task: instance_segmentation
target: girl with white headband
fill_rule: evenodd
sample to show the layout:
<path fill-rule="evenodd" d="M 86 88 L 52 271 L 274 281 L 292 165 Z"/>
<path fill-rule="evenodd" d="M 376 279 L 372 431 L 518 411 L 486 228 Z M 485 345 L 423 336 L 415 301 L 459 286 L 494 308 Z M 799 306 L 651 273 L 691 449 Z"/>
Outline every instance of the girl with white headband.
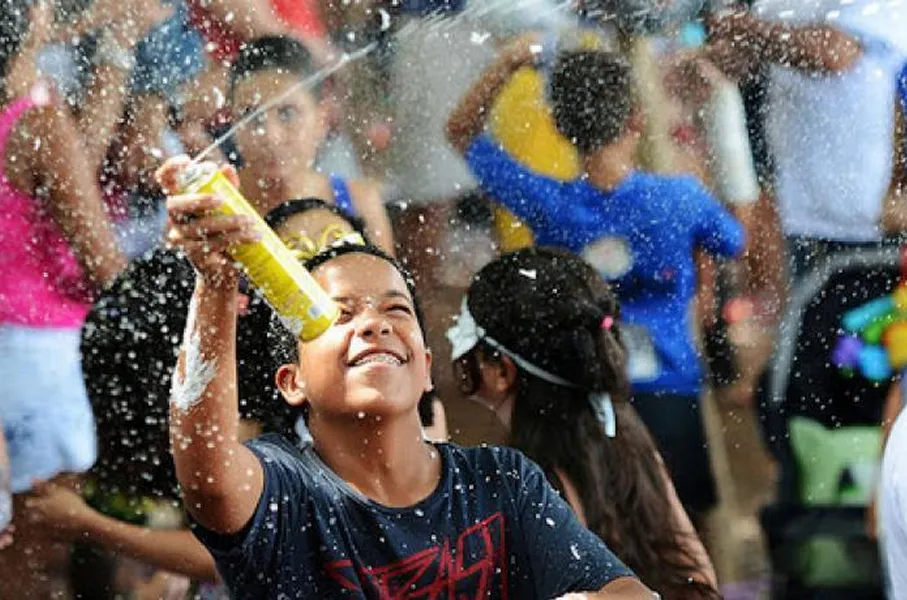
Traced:
<path fill-rule="evenodd" d="M 475 277 L 464 300 L 457 323 L 448 333 L 461 391 L 492 409 L 509 432 L 508 444 L 520 450 L 542 467 L 550 483 L 567 499 L 579 518 L 654 590 L 666 598 L 717 598 L 715 575 L 709 559 L 678 498 L 651 437 L 628 402 L 630 394 L 625 351 L 620 341 L 619 306 L 616 297 L 595 270 L 581 259 L 560 249 L 532 248 L 505 255 L 482 269 Z"/>

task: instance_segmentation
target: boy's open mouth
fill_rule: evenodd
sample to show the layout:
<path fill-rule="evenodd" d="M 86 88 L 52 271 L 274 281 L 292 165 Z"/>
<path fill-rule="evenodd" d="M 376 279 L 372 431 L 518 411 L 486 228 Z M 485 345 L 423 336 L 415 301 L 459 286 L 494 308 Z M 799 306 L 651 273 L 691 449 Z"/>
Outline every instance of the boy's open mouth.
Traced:
<path fill-rule="evenodd" d="M 348 361 L 347 365 L 351 367 L 356 367 L 374 364 L 386 364 L 392 366 L 400 366 L 408 362 L 404 357 L 392 351 L 383 349 L 370 349 L 361 352 Z"/>

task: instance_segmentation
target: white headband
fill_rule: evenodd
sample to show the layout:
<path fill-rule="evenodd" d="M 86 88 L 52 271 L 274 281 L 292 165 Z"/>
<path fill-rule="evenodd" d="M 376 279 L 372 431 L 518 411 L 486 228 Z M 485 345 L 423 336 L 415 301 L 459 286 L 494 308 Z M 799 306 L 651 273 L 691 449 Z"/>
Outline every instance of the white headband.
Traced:
<path fill-rule="evenodd" d="M 484 329 L 477 324 L 468 307 L 467 298 L 464 297 L 456 323 L 445 333 L 452 347 L 452 360 L 457 360 L 463 357 L 481 341 L 483 341 L 511 359 L 516 365 L 528 373 L 548 382 L 573 389 L 580 389 L 577 385 L 546 370 L 508 349 L 504 345 L 487 335 Z M 596 413 L 605 430 L 606 435 L 613 438 L 616 434 L 616 418 L 612 400 L 610 394 L 606 392 L 591 392 L 589 398 Z"/>

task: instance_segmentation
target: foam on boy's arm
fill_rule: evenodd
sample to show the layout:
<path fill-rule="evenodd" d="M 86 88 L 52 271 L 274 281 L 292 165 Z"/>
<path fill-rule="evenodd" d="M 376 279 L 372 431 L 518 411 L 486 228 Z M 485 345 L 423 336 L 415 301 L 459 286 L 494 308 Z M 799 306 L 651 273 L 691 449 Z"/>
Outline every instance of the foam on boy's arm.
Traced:
<path fill-rule="evenodd" d="M 201 337 L 197 324 L 197 296 L 193 295 L 189 307 L 183 350 L 183 362 L 173 375 L 170 402 L 175 411 L 186 412 L 196 406 L 202 401 L 205 392 L 216 376 L 217 370 L 217 358 L 206 359 L 201 347 Z"/>
<path fill-rule="evenodd" d="M 178 366 L 174 376 L 170 416 L 172 453 L 187 508 L 200 523 L 211 530 L 226 533 L 238 530 L 247 522 L 254 511 L 262 488 L 262 468 L 254 455 L 238 441 L 239 418 L 236 373 L 236 290 L 210 289 L 198 283 L 191 302 L 188 322 Z"/>

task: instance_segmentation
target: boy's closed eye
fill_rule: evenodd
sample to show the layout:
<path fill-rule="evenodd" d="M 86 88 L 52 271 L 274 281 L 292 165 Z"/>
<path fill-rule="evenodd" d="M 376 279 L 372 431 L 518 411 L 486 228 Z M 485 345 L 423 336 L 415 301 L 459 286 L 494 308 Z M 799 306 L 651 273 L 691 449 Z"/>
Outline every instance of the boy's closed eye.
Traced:
<path fill-rule="evenodd" d="M 401 303 L 396 303 L 392 305 L 386 310 L 393 312 L 400 313 L 408 315 L 412 315 L 413 311 L 411 307 L 405 304 Z"/>
<path fill-rule="evenodd" d="M 337 304 L 340 314 L 337 320 L 338 324 L 346 323 L 350 321 L 365 308 L 371 306 L 375 306 L 380 313 L 390 314 L 404 316 L 411 316 L 415 315 L 414 309 L 406 297 L 398 292 L 391 292 L 386 295 L 384 300 L 379 303 L 368 300 L 358 300 L 346 297 L 336 297 L 332 300 Z"/>
<path fill-rule="evenodd" d="M 339 315 L 336 321 L 337 324 L 342 324 L 350 322 L 353 318 L 354 314 L 352 309 L 346 306 L 342 305 L 338 305 Z"/>

